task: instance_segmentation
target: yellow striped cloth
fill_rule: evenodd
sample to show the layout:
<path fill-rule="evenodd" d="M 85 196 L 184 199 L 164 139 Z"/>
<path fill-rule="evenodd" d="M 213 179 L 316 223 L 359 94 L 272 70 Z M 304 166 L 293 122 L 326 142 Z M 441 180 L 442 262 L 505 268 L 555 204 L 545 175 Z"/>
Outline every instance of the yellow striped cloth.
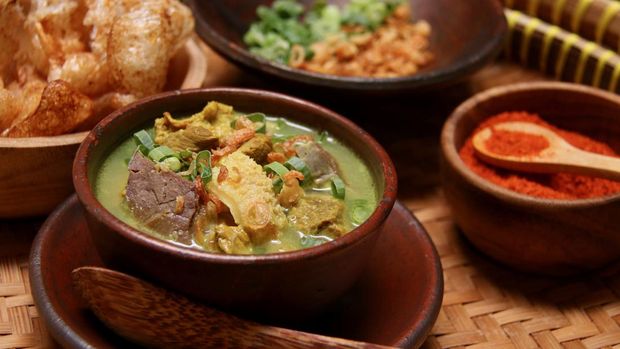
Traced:
<path fill-rule="evenodd" d="M 590 85 L 612 91 L 618 92 L 620 76 L 620 56 L 613 51 L 607 49 L 593 41 L 587 40 L 576 34 L 519 11 L 509 9 L 505 9 L 505 13 L 510 30 L 505 45 L 505 56 L 515 60 L 526 66 L 534 68 L 551 75 L 557 79 Z M 528 13 L 535 13 L 542 0 L 529 0 Z M 580 25 L 578 20 L 573 24 L 577 29 Z M 576 11 L 585 11 L 586 5 Z M 583 0 L 582 4 L 587 4 L 587 0 Z M 509 6 L 510 1 L 506 1 Z M 560 2 L 565 0 L 556 0 Z"/>
<path fill-rule="evenodd" d="M 611 49 L 620 52 L 620 1 L 616 0 L 504 0 L 505 6 L 514 10 L 518 10 L 530 16 L 537 17 L 544 21 L 561 27 L 567 30 L 575 33 L 587 39 L 606 46 Z"/>

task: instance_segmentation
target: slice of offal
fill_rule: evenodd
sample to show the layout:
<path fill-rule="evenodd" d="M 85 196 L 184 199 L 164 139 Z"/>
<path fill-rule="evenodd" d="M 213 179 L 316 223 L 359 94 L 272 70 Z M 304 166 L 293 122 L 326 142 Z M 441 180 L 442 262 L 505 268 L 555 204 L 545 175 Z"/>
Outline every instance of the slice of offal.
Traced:
<path fill-rule="evenodd" d="M 286 217 L 282 208 L 278 203 L 272 188 L 272 180 L 268 178 L 260 165 L 246 155 L 239 152 L 234 152 L 221 160 L 218 166 L 213 168 L 213 176 L 207 187 L 209 192 L 215 194 L 229 209 L 236 223 L 244 229 L 256 244 L 276 237 L 279 229 L 286 225 Z M 224 166 L 226 175 L 219 176 Z"/>

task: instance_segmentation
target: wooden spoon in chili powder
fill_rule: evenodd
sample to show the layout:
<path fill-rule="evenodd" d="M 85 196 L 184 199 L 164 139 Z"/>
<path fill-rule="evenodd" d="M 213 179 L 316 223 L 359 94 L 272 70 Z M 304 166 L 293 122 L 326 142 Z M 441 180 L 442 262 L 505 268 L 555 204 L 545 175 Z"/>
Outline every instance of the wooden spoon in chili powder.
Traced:
<path fill-rule="evenodd" d="M 499 123 L 481 130 L 474 135 L 472 140 L 476 154 L 481 160 L 498 167 L 518 171 L 536 173 L 551 173 L 566 172 L 605 178 L 620 181 L 620 158 L 601 155 L 581 150 L 571 145 L 556 133 L 549 129 L 530 122 L 515 122 Z"/>

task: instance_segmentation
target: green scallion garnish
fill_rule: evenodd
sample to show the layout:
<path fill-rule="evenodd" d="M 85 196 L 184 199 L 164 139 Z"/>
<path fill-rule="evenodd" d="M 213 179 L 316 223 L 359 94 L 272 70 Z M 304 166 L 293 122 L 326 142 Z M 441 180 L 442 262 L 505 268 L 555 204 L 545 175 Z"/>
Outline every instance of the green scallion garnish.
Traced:
<path fill-rule="evenodd" d="M 178 157 L 178 154 L 175 152 L 170 148 L 166 146 L 159 146 L 149 151 L 148 156 L 151 159 L 156 162 L 160 162 L 165 159 L 171 157 Z"/>
<path fill-rule="evenodd" d="M 142 153 L 146 155 L 152 150 L 155 148 L 155 144 L 149 133 L 145 130 L 140 130 L 142 131 L 135 132 L 133 136 L 135 140 L 138 144 L 139 149 Z"/>
<path fill-rule="evenodd" d="M 355 200 L 351 206 L 351 221 L 356 224 L 360 224 L 366 220 L 370 215 L 372 213 L 373 209 L 366 200 Z"/>
<path fill-rule="evenodd" d="M 289 158 L 283 165 L 290 169 L 298 171 L 304 175 L 304 180 L 303 182 L 305 183 L 309 181 L 311 176 L 311 172 L 310 170 L 304 161 L 299 158 L 300 157 L 293 157 Z"/>
<path fill-rule="evenodd" d="M 266 115 L 262 113 L 254 113 L 246 115 L 247 118 L 251 121 L 255 123 L 258 123 L 256 130 L 257 133 L 261 133 L 265 134 L 266 132 Z"/>
<path fill-rule="evenodd" d="M 269 164 L 264 166 L 264 169 L 268 172 L 272 172 L 279 176 L 281 179 L 288 171 L 289 173 L 289 169 L 287 168 L 282 164 L 278 162 L 273 162 Z"/>
<path fill-rule="evenodd" d="M 319 143 L 325 143 L 328 139 L 329 135 L 326 131 L 322 131 L 319 135 L 318 140 Z"/>
<path fill-rule="evenodd" d="M 276 193 L 279 193 L 283 185 L 283 176 L 290 170 L 278 162 L 273 162 L 264 166 L 265 171 L 269 173 L 275 173 L 278 177 L 273 180 L 272 184 Z"/>
<path fill-rule="evenodd" d="M 144 145 L 140 144 L 137 147 L 136 151 L 141 152 L 143 155 L 148 156 L 149 151 Z"/>
<path fill-rule="evenodd" d="M 334 176 L 331 181 L 331 185 L 332 195 L 337 198 L 340 199 L 344 199 L 345 197 L 345 185 L 341 178 L 340 179 L 338 176 Z"/>
<path fill-rule="evenodd" d="M 300 244 L 303 248 L 307 248 L 316 246 L 331 241 L 331 239 L 325 236 L 319 235 L 301 234 L 300 240 Z"/>
<path fill-rule="evenodd" d="M 191 151 L 187 150 L 182 150 L 184 151 L 179 152 L 179 157 L 182 159 L 187 159 L 191 157 L 193 153 Z"/>
<path fill-rule="evenodd" d="M 206 185 L 212 178 L 211 157 L 211 153 L 207 150 L 203 150 L 196 155 L 196 157 L 190 166 L 193 169 L 191 178 L 194 179 L 199 175 L 204 185 Z"/>
<path fill-rule="evenodd" d="M 181 170 L 182 164 L 180 160 L 176 157 L 169 157 L 164 159 L 161 163 L 161 164 L 165 166 L 170 170 L 174 172 L 177 172 Z"/>

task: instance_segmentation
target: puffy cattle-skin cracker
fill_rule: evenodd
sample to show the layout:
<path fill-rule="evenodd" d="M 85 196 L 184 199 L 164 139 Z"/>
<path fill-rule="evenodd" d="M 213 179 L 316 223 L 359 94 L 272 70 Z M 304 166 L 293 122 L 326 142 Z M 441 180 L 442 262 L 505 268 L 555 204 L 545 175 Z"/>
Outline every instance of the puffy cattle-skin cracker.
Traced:
<path fill-rule="evenodd" d="M 18 36 L 16 32 L 23 22 L 24 17 L 17 7 L 6 1 L 0 1 L 0 73 L 4 77 L 10 74 L 10 71 L 14 64 L 14 56 L 19 47 L 18 44 Z"/>
<path fill-rule="evenodd" d="M 13 137 L 52 136 L 71 132 L 85 122 L 91 114 L 93 106 L 91 100 L 86 96 L 76 91 L 68 84 L 61 80 L 56 80 L 48 83 L 43 91 L 39 105 L 36 110 L 22 121 L 10 128 L 7 135 Z"/>
<path fill-rule="evenodd" d="M 2 88 L 0 91 L 0 134 L 4 130 L 8 128 L 19 115 L 21 109 L 20 100 L 18 93 Z"/>
<path fill-rule="evenodd" d="M 102 117 L 140 97 L 159 92 L 163 89 L 168 75 L 168 65 L 175 52 L 184 44 L 193 31 L 194 22 L 190 9 L 177 0 L 0 0 L 0 104 L 0 136 L 24 137 L 54 135 L 85 130 L 95 125 Z M 65 81 L 63 85 L 55 80 Z"/>
<path fill-rule="evenodd" d="M 138 6 L 132 7 L 128 12 L 118 15 L 111 27 L 110 33 L 107 39 L 107 56 L 113 82 L 121 88 L 120 92 L 132 94 L 139 97 L 155 93 L 161 90 L 165 84 L 170 60 L 174 54 L 188 38 L 193 30 L 194 21 L 189 9 L 177 1 L 159 0 L 149 0 L 143 2 Z"/>
<path fill-rule="evenodd" d="M 1 136 L 6 136 L 10 128 L 18 124 L 24 120 L 30 115 L 33 114 L 39 105 L 43 91 L 48 83 L 40 80 L 32 79 L 24 83 L 23 87 L 19 88 L 16 83 L 11 84 L 8 89 L 10 91 L 14 94 L 16 104 L 18 109 L 13 111 L 18 113 L 12 116 L 12 120 L 8 123 L 8 127 L 2 132 Z"/>
<path fill-rule="evenodd" d="M 119 16 L 112 27 L 108 41 L 108 61 L 114 82 L 122 87 L 124 91 L 139 96 L 149 95 L 161 90 L 165 84 L 172 47 L 172 41 L 170 35 L 170 23 L 163 8 L 157 8 L 143 7 Z"/>
<path fill-rule="evenodd" d="M 95 54 L 88 52 L 77 53 L 66 55 L 62 65 L 56 65 L 51 68 L 48 76 L 48 80 L 62 80 L 67 82 L 74 88 L 80 92 L 89 96 L 97 96 L 101 95 L 110 89 L 108 76 L 109 76 L 108 66 L 100 61 Z"/>

